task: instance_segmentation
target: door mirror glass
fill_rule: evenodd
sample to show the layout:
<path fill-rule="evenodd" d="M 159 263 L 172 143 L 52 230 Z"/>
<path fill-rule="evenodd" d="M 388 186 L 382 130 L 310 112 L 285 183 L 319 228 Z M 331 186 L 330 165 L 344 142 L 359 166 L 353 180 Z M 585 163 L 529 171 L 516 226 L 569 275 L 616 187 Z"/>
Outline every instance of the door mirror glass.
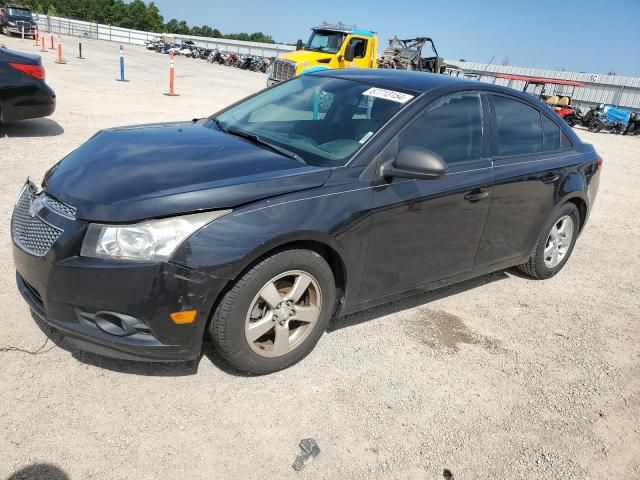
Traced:
<path fill-rule="evenodd" d="M 393 160 L 382 165 L 380 173 L 382 177 L 388 178 L 393 177 L 426 180 L 436 179 L 441 177 L 447 173 L 447 166 L 442 157 L 434 152 L 422 147 L 416 146 L 407 146 L 401 150 Z"/>
<path fill-rule="evenodd" d="M 348 45 L 345 49 L 344 59 L 350 62 L 354 60 L 355 56 L 355 45 Z"/>

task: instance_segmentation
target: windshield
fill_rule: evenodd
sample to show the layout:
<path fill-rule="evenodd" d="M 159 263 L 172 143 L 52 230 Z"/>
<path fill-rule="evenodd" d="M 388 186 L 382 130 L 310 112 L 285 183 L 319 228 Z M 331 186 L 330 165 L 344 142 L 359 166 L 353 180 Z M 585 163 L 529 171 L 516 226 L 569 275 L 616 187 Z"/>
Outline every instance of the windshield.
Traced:
<path fill-rule="evenodd" d="M 305 50 L 310 50 L 331 53 L 337 53 L 342 45 L 346 34 L 342 32 L 314 30 L 309 39 L 305 47 Z"/>
<path fill-rule="evenodd" d="M 31 14 L 30 10 L 26 9 L 18 8 L 8 8 L 8 15 L 12 17 L 18 17 L 31 18 Z"/>
<path fill-rule="evenodd" d="M 414 97 L 405 93 L 371 87 L 371 85 L 353 81 L 320 76 L 304 75 L 258 94 L 216 116 L 219 126 L 227 130 L 237 130 L 253 135 L 296 154 L 306 163 L 323 166 L 340 166 L 346 164 L 359 148 L 366 144 L 379 129 L 396 113 Z M 209 125 L 215 125 L 213 118 Z"/>

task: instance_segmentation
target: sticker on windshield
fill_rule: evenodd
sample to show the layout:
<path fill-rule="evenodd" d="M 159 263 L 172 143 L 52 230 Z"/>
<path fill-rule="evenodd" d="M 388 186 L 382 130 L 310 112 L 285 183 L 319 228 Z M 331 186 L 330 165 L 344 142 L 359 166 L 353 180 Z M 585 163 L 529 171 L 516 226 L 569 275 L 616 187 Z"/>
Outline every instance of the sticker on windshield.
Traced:
<path fill-rule="evenodd" d="M 379 98 L 400 103 L 406 103 L 414 98 L 414 96 L 400 92 L 379 88 L 373 87 L 362 93 L 365 96 L 367 96 Z"/>

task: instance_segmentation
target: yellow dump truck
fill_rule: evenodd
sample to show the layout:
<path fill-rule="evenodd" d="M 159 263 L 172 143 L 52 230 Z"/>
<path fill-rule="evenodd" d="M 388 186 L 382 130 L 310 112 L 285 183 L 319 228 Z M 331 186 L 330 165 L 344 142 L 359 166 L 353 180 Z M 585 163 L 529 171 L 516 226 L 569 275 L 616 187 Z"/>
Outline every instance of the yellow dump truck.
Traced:
<path fill-rule="evenodd" d="M 268 85 L 287 80 L 298 75 L 329 69 L 346 68 L 377 68 L 377 60 L 378 38 L 375 32 L 341 24 L 325 24 L 312 28 L 312 33 L 308 41 L 302 49 L 279 56 L 274 62 L 267 81 Z"/>

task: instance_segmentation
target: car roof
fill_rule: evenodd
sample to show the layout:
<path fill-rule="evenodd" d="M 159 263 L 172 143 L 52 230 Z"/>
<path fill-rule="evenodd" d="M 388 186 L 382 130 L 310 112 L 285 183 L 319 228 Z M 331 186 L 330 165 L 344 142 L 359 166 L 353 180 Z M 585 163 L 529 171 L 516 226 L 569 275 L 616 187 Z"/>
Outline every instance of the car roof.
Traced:
<path fill-rule="evenodd" d="M 391 69 L 359 69 L 340 69 L 326 70 L 312 73 L 312 75 L 327 76 L 364 82 L 383 88 L 407 90 L 418 93 L 423 93 L 438 87 L 449 85 L 464 85 L 477 88 L 480 82 L 457 78 L 447 75 L 435 74 L 416 71 L 410 71 Z"/>
<path fill-rule="evenodd" d="M 535 96 L 508 87 L 442 74 L 435 74 L 423 72 L 392 69 L 335 69 L 314 72 L 307 75 L 323 76 L 363 82 L 377 87 L 394 90 L 398 90 L 419 95 L 441 87 L 459 87 L 470 90 L 492 92 L 510 96 L 532 104 L 539 108 L 549 108 Z"/>

